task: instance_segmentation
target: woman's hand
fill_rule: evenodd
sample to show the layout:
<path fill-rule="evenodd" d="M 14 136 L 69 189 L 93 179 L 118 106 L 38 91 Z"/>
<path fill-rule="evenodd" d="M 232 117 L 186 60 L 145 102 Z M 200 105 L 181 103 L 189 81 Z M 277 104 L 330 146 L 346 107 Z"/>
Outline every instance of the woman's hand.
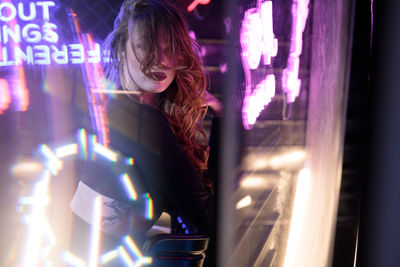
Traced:
<path fill-rule="evenodd" d="M 205 91 L 204 96 L 204 101 L 203 105 L 206 106 L 208 106 L 210 109 L 211 114 L 212 114 L 217 117 L 221 117 L 223 112 L 223 106 L 221 102 L 215 96 L 211 94 L 207 91 Z"/>

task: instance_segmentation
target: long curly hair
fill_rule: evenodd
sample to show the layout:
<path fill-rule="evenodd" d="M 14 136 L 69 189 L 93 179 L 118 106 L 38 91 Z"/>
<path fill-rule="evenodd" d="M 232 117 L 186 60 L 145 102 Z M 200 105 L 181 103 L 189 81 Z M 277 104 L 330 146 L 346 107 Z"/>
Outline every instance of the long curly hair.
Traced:
<path fill-rule="evenodd" d="M 207 148 L 205 134 L 202 128 L 202 122 L 206 112 L 203 101 L 207 83 L 205 71 L 201 60 L 195 52 L 199 45 L 189 35 L 187 24 L 178 10 L 168 2 L 159 0 L 126 0 L 122 5 L 119 13 L 114 23 L 114 28 L 105 41 L 106 49 L 110 52 L 109 61 L 105 68 L 106 76 L 118 85 L 121 85 L 120 80 L 126 45 L 132 33 L 140 34 L 148 52 L 141 62 L 141 70 L 147 77 L 152 78 L 151 69 L 158 66 L 156 50 L 160 47 L 159 36 L 164 36 L 168 45 L 165 52 L 169 57 L 176 70 L 176 76 L 174 82 L 160 96 L 161 100 L 158 107 L 167 117 L 174 133 L 206 187 L 211 187 L 211 183 L 204 175 L 206 170 L 209 153 Z M 136 56 L 135 46 L 131 46 Z"/>

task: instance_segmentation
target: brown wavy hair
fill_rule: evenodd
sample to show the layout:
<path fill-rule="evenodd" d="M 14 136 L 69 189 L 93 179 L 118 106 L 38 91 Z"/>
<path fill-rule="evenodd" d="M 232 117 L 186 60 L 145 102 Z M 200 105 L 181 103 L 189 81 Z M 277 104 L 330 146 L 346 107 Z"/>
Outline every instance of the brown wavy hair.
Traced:
<path fill-rule="evenodd" d="M 109 61 L 105 68 L 105 73 L 109 79 L 120 85 L 121 62 L 123 64 L 126 45 L 130 35 L 135 33 L 140 34 L 147 48 L 147 55 L 141 63 L 141 69 L 145 75 L 152 79 L 151 69 L 158 65 L 156 52 L 160 45 L 159 38 L 161 34 L 165 37 L 168 44 L 165 51 L 176 70 L 176 76 L 174 81 L 167 90 L 161 93 L 159 109 L 163 111 L 168 119 L 174 133 L 206 187 L 211 187 L 211 182 L 203 176 L 207 168 L 208 155 L 205 134 L 202 128 L 202 122 L 206 112 L 203 101 L 207 83 L 205 71 L 201 60 L 197 55 L 194 49 L 198 49 L 198 45 L 189 35 L 187 25 L 182 16 L 176 8 L 168 2 L 153 0 L 125 0 L 114 23 L 114 29 L 108 36 L 105 43 L 106 49 L 110 52 Z M 136 55 L 134 44 L 132 48 Z"/>

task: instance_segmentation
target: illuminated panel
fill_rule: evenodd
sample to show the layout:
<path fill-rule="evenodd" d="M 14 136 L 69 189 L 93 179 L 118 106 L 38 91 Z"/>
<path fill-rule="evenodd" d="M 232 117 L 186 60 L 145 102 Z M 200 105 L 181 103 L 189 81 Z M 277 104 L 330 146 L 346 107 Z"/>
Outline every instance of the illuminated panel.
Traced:
<path fill-rule="evenodd" d="M 246 10 L 242 23 L 240 35 L 240 41 L 242 50 L 241 54 L 241 58 L 246 80 L 245 95 L 243 103 L 242 112 L 243 125 L 247 129 L 251 129 L 260 113 L 271 101 L 275 94 L 275 76 L 272 74 L 265 75 L 265 78 L 256 84 L 253 84 L 252 70 L 257 70 L 260 66 L 261 61 L 261 67 L 271 64 L 271 58 L 276 56 L 278 51 L 278 41 L 275 37 L 273 31 L 272 2 L 268 1 L 262 3 L 258 1 L 257 7 Z"/>
<path fill-rule="evenodd" d="M 211 0 L 195 0 L 187 7 L 187 11 L 191 12 L 192 11 L 200 4 L 203 5 L 209 4 Z"/>
<path fill-rule="evenodd" d="M 306 23 L 308 15 L 308 8 L 309 0 L 293 0 L 292 7 L 292 24 L 290 44 L 290 50 L 286 68 L 282 71 L 282 87 L 287 96 L 287 103 L 293 103 L 300 92 L 301 80 L 298 78 L 299 74 L 300 56 L 302 52 L 302 46 L 303 40 L 302 35 L 305 28 Z"/>

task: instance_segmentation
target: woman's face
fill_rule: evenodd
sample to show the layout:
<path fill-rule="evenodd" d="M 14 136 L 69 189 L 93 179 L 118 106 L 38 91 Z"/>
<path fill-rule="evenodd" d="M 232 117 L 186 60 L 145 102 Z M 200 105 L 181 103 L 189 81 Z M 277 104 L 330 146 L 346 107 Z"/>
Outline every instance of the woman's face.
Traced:
<path fill-rule="evenodd" d="M 174 80 L 175 76 L 175 66 L 172 66 L 171 59 L 165 54 L 167 43 L 162 40 L 166 38 L 160 37 L 160 47 L 156 53 L 156 59 L 158 64 L 156 65 L 150 70 L 152 74 L 153 79 L 146 76 L 142 71 L 140 67 L 141 66 L 140 61 L 142 62 L 147 53 L 144 43 L 136 32 L 126 44 L 125 55 L 126 63 L 125 61 L 122 67 L 121 80 L 121 84 L 124 89 L 131 90 L 140 90 L 153 93 L 160 93 L 166 90 Z M 136 56 L 132 48 L 132 45 L 136 48 Z"/>

